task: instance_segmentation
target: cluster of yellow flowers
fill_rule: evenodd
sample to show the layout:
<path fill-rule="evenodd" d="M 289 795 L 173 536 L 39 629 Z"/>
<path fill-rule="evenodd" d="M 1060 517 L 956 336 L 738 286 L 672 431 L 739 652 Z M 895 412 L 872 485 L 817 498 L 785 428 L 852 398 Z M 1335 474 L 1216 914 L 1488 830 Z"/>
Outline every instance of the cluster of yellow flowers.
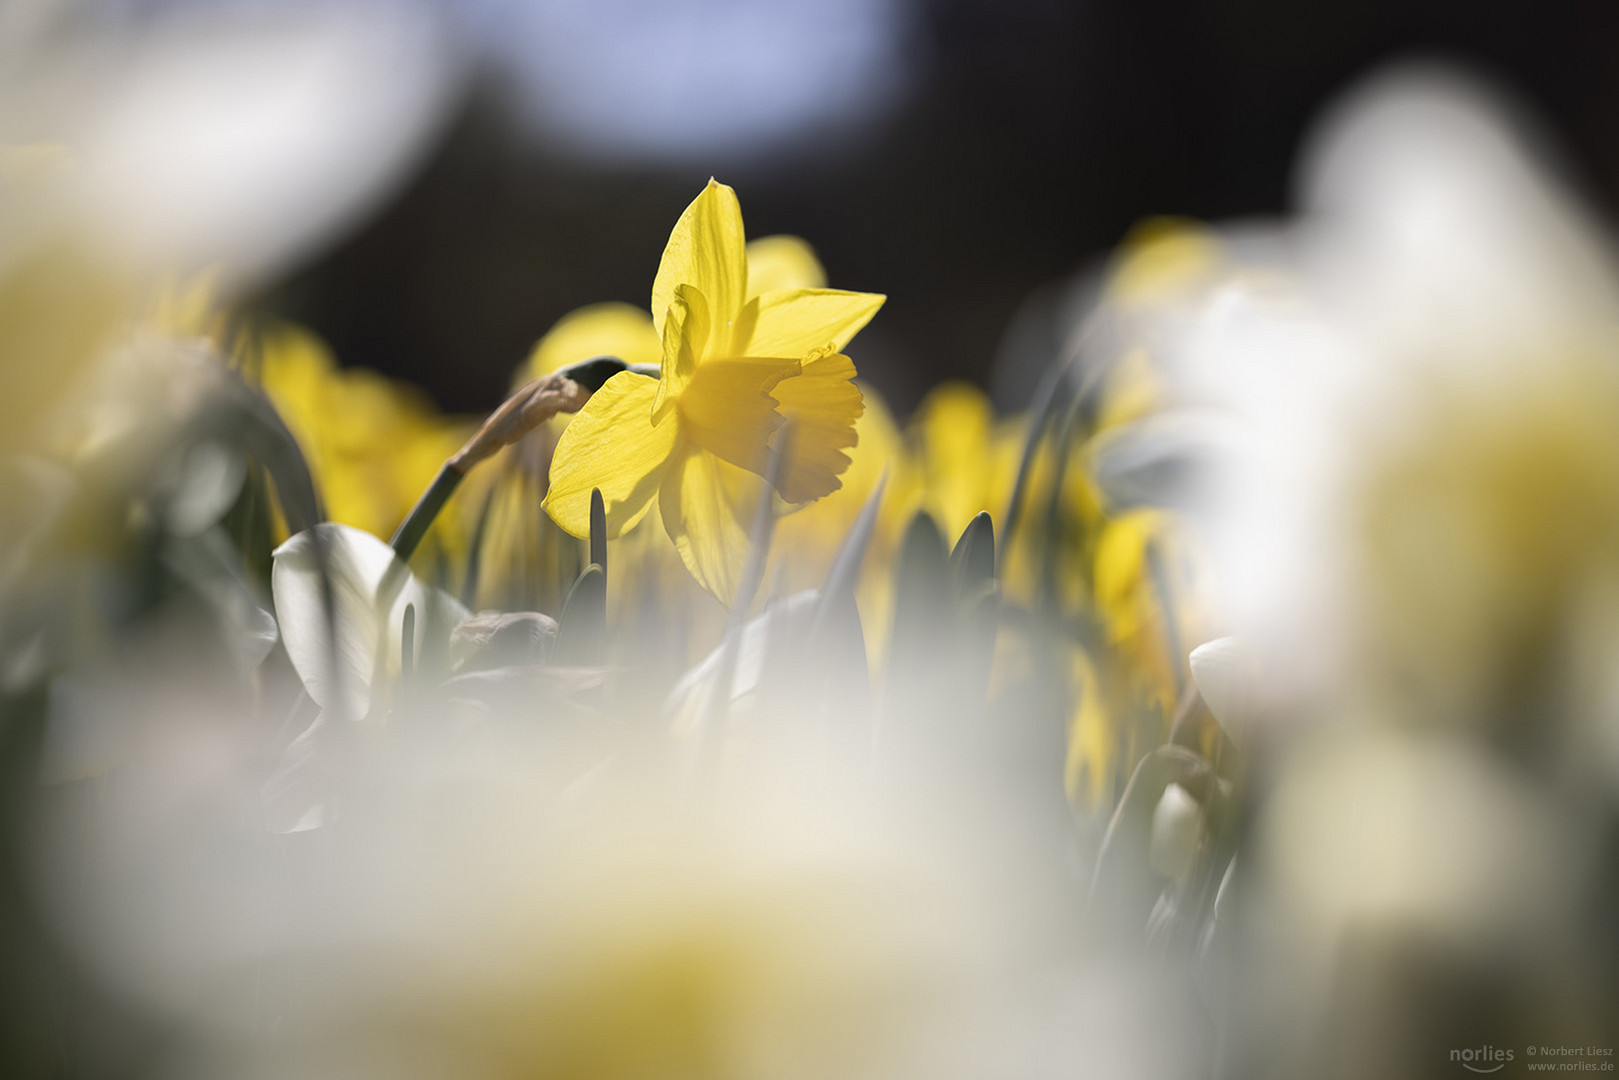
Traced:
<path fill-rule="evenodd" d="M 780 234 L 746 243 L 736 194 L 712 180 L 677 222 L 655 280 L 651 314 L 615 301 L 575 310 L 542 336 L 514 380 L 520 386 L 595 357 L 615 357 L 627 367 L 595 391 L 578 415 L 559 414 L 504 451 L 457 494 L 428 537 L 432 573 L 475 606 L 558 610 L 583 562 L 593 490 L 602 494 L 614 618 L 632 623 L 643 608 L 691 628 L 689 664 L 715 640 L 730 607 L 758 608 L 768 595 L 738 598 L 758 501 L 767 496 L 776 517 L 762 581 L 777 598 L 820 584 L 869 501 L 874 514 L 856 588 L 868 659 L 880 666 L 893 630 L 895 580 L 906 530 L 922 515 L 949 541 L 983 513 L 1002 531 L 1016 497 L 1026 539 L 1002 553 L 1002 599 L 1008 606 L 1078 626 L 1066 651 L 1072 715 L 1066 785 L 1078 805 L 1093 811 L 1107 806 L 1143 739 L 1161 739 L 1187 685 L 1183 645 L 1209 636 L 1193 552 L 1172 514 L 1156 507 L 1110 506 L 1089 472 L 1091 443 L 1165 404 L 1149 342 L 1125 338 L 1091 370 L 1086 400 L 1058 433 L 1032 434 L 1028 416 L 999 417 L 984 391 L 960 381 L 937 386 L 902 427 L 842 350 L 882 305 L 882 296 L 827 289 L 824 269 L 805 240 Z M 472 427 L 434 414 L 413 390 L 367 371 L 341 369 L 310 332 L 284 325 L 262 337 L 257 374 L 306 455 L 331 519 L 386 538 Z M 1220 269 L 1218 243 L 1195 225 L 1161 221 L 1142 228 L 1122 250 L 1109 274 L 1103 311 L 1147 326 L 1158 302 L 1177 299 Z M 997 680 L 1027 677 L 1035 654 L 1026 635 L 1008 633 L 1000 643 Z M 773 452 L 785 458 L 768 484 Z"/>
<path fill-rule="evenodd" d="M 1424 78 L 1375 87 L 1322 136 L 1300 222 L 1250 232 L 1161 219 L 1139 226 L 1100 272 L 1023 415 L 1002 415 L 978 387 L 947 382 L 901 419 L 857 373 L 861 331 L 885 298 L 835 289 L 805 240 L 746 237 L 736 193 L 711 180 L 674 225 L 645 310 L 617 302 L 581 308 L 544 333 L 485 422 L 440 415 L 420 392 L 341 362 L 307 329 L 232 324 L 225 287 L 99 241 L 54 184 L 66 159 L 46 147 L 1 156 L 0 235 L 0 762 L 21 795 L 0 800 L 0 846 L 40 853 L 0 891 L 1 931 L 37 959 L 6 990 L 75 972 L 84 989 L 29 1005 L 41 1032 L 88 1024 L 105 1060 L 160 1044 L 181 1075 L 980 1076 L 1070 1073 L 1078 1062 L 1119 1062 L 1118 1076 L 1427 1075 L 1450 1039 L 1526 1043 L 1547 1033 L 1541 989 L 1577 1032 L 1599 1031 L 1619 995 L 1611 936 L 1596 915 L 1615 877 L 1619 615 L 1619 264 L 1597 230 L 1467 85 Z M 35 1035 L 20 1053 L 61 1065 L 62 1048 Z M 1474 1011 L 1500 1020 L 1500 1033 L 1455 1026 Z"/>
<path fill-rule="evenodd" d="M 245 360 L 296 439 L 318 483 L 330 519 L 382 536 L 391 534 L 442 463 L 470 434 L 471 424 L 438 414 L 425 396 L 410 386 L 365 369 L 339 367 L 329 348 L 311 331 L 287 323 L 270 328 L 257 342 L 256 353 Z"/>

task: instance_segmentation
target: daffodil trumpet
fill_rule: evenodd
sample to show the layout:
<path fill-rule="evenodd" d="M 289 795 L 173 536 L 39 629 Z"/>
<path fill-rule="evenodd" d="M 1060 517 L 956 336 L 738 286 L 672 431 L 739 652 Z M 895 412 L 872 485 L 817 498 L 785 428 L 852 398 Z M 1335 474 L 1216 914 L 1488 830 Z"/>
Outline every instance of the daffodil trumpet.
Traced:
<path fill-rule="evenodd" d="M 644 371 L 613 356 L 595 356 L 526 383 L 495 410 L 459 450 L 446 461 L 393 536 L 391 546 L 402 561 L 408 561 L 445 504 L 471 469 L 504 447 L 513 444 L 555 415 L 577 412 L 611 376 L 628 371 L 656 377 L 657 371 Z"/>

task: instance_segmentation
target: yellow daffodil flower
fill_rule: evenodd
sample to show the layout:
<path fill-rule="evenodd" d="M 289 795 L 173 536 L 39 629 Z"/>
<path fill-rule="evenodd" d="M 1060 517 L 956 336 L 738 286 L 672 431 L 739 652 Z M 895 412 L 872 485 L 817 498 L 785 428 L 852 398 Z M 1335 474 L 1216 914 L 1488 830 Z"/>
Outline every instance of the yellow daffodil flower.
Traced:
<path fill-rule="evenodd" d="M 627 371 L 611 378 L 568 426 L 554 456 L 545 508 L 554 520 L 572 535 L 587 535 L 591 489 L 603 492 L 608 536 L 615 537 L 644 517 L 657 497 L 664 526 L 690 572 L 709 592 L 730 603 L 747 545 L 747 517 L 756 488 L 746 473 L 763 474 L 784 423 L 791 423 L 791 446 L 775 492 L 788 503 L 806 503 L 838 489 L 863 407 L 852 361 L 840 351 L 886 300 L 880 295 L 816 288 L 780 288 L 758 294 L 749 288 L 749 264 L 740 209 L 733 189 L 712 180 L 676 223 L 654 280 L 651 314 L 663 348 L 658 380 Z"/>
<path fill-rule="evenodd" d="M 500 453 L 497 467 L 475 471 L 462 486 L 460 532 L 482 536 L 476 597 L 481 606 L 558 609 L 573 574 L 564 569 L 577 555 L 577 547 L 547 517 L 534 518 L 533 506 L 544 498 L 553 452 L 574 414 L 562 413 L 551 418 L 519 444 Z M 656 368 L 661 361 L 662 344 L 648 309 L 614 301 L 586 306 L 565 314 L 539 339 L 514 375 L 513 389 L 594 356 L 611 355 L 632 366 Z M 650 593 L 685 610 L 688 623 L 706 616 L 711 606 L 672 546 L 645 527 L 628 530 L 609 546 L 609 561 L 615 571 L 607 577 L 610 611 L 642 602 Z M 746 247 L 749 298 L 778 289 L 812 289 L 825 287 L 825 274 L 810 245 L 796 236 L 776 235 L 750 241 Z M 858 454 L 838 494 L 815 505 L 848 503 L 852 477 L 857 510 L 865 497 Z M 864 449 L 870 409 L 855 430 Z M 772 555 L 780 558 L 784 540 L 779 527 Z M 806 516 L 795 513 L 783 519 L 782 526 Z M 686 608 L 695 601 L 705 609 L 702 614 Z M 565 538 L 569 549 L 563 552 L 557 541 Z"/>

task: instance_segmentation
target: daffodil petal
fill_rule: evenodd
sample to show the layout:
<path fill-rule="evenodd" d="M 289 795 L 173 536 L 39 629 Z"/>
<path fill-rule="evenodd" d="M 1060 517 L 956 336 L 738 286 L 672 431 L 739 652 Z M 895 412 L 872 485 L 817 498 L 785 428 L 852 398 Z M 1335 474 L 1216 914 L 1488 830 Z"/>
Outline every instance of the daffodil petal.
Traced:
<path fill-rule="evenodd" d="M 674 400 L 680 396 L 695 373 L 701 354 L 701 342 L 707 339 L 709 323 L 707 300 L 701 291 L 692 286 L 683 284 L 675 288 L 662 332 L 662 349 L 659 380 L 652 403 L 651 414 L 655 423 L 661 423 Z"/>
<path fill-rule="evenodd" d="M 1109 519 L 1097 542 L 1095 574 L 1096 604 L 1104 618 L 1113 637 L 1119 638 L 1138 632 L 1145 619 L 1142 600 L 1143 589 L 1150 587 L 1147 551 L 1158 521 L 1158 512 L 1149 510 L 1137 510 Z"/>
<path fill-rule="evenodd" d="M 797 360 L 737 358 L 710 361 L 699 366 L 678 400 L 684 439 L 736 466 L 762 474 L 768 462 L 768 441 L 783 422 L 771 390 L 802 367 Z"/>
<path fill-rule="evenodd" d="M 660 339 L 645 311 L 621 302 L 608 302 L 580 308 L 564 316 L 536 343 L 516 381 L 522 384 L 576 362 L 600 355 L 616 356 L 629 364 L 658 364 L 661 357 Z"/>
<path fill-rule="evenodd" d="M 603 495 L 608 537 L 615 537 L 638 522 L 648 510 L 679 437 L 678 423 L 654 424 L 650 416 L 658 382 L 641 375 L 625 372 L 613 376 L 593 395 L 563 433 L 554 454 L 550 474 L 550 488 L 542 505 L 555 523 L 572 535 L 588 537 L 591 490 L 599 487 Z"/>
<path fill-rule="evenodd" d="M 399 561 L 384 541 L 347 525 L 325 524 L 318 527 L 325 549 L 326 570 L 332 585 L 334 624 L 329 630 L 324 605 L 321 572 L 314 536 L 305 531 L 294 536 L 274 551 L 272 570 L 272 594 L 283 641 L 291 661 L 311 698 L 323 708 L 336 708 L 352 720 L 368 712 L 370 685 L 383 622 L 375 600 L 382 580 Z"/>
<path fill-rule="evenodd" d="M 1225 730 L 1236 739 L 1251 718 L 1256 677 L 1257 661 L 1235 637 L 1221 637 L 1202 644 L 1192 650 L 1189 657 L 1189 664 L 1194 682 L 1208 707 Z"/>
<path fill-rule="evenodd" d="M 803 503 L 826 496 L 841 486 L 840 475 L 849 467 L 851 458 L 842 451 L 858 444 L 855 424 L 865 409 L 861 392 L 851 381 L 857 373 L 849 356 L 834 354 L 814 357 L 802 364 L 801 373 L 781 380 L 772 391 L 782 416 L 790 423 L 788 458 L 777 490 L 788 503 Z"/>
<path fill-rule="evenodd" d="M 272 592 L 282 639 L 290 659 L 311 698 L 326 711 L 334 711 L 347 719 L 360 719 L 370 712 L 377 672 L 396 664 L 402 647 L 402 624 L 406 605 L 414 605 L 423 634 L 429 618 L 435 625 L 451 627 L 470 614 L 449 594 L 420 585 L 385 542 L 362 530 L 328 522 L 317 527 L 324 549 L 325 572 L 332 585 L 334 641 L 327 623 L 321 563 L 312 533 L 298 533 L 273 553 Z"/>
<path fill-rule="evenodd" d="M 1118 738 L 1116 724 L 1111 723 L 1107 707 L 1101 696 L 1101 683 L 1090 660 L 1084 653 L 1076 651 L 1073 658 L 1075 711 L 1069 721 L 1067 750 L 1064 772 L 1065 791 L 1072 805 L 1089 810 L 1099 808 L 1109 796 L 1108 781 Z"/>
<path fill-rule="evenodd" d="M 651 305 L 653 322 L 661 334 L 678 285 L 687 284 L 699 290 L 707 300 L 712 334 L 718 340 L 729 340 L 729 328 L 741 311 L 746 293 L 747 262 L 742 215 L 734 190 L 711 179 L 701 194 L 687 207 L 672 231 L 654 281 Z M 701 356 L 709 351 L 707 337 L 695 343 Z"/>
<path fill-rule="evenodd" d="M 1124 240 L 1115 256 L 1106 288 L 1106 301 L 1128 308 L 1170 301 L 1211 277 L 1220 267 L 1222 252 L 1215 231 L 1194 222 L 1171 218 L 1154 218 L 1136 226 Z"/>
<path fill-rule="evenodd" d="M 841 352 L 858 331 L 866 325 L 886 300 L 884 295 L 825 289 L 789 289 L 769 292 L 749 301 L 738 325 L 733 352 L 744 355 L 801 358 L 815 350 Z"/>
<path fill-rule="evenodd" d="M 951 381 L 935 387 L 921 402 L 910 424 L 921 453 L 925 506 L 947 535 L 957 536 L 975 514 L 984 509 L 998 510 L 1004 504 L 994 490 L 995 466 L 988 449 L 992 444 L 995 424 L 994 408 L 983 391 L 969 384 Z"/>
<path fill-rule="evenodd" d="M 744 495 L 751 479 L 757 493 L 763 482 L 695 447 L 683 447 L 666 472 L 658 500 L 664 526 L 683 562 L 698 583 L 728 607 L 732 604 L 746 560 L 748 548 L 747 519 L 751 510 Z"/>
<path fill-rule="evenodd" d="M 751 299 L 772 291 L 798 289 L 823 289 L 826 284 L 825 272 L 812 247 L 800 237 L 789 235 L 774 235 L 757 239 L 747 244 L 747 298 Z"/>

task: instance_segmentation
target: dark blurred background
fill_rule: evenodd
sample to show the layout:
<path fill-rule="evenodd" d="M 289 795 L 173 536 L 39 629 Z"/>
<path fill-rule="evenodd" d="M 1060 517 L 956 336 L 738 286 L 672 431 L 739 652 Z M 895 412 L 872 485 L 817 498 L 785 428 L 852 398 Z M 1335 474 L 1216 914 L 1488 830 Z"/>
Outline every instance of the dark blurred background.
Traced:
<path fill-rule="evenodd" d="M 1499 81 L 1538 112 L 1600 210 L 1613 219 L 1619 187 L 1619 2 L 1502 5 L 1456 0 L 1174 2 L 1170 0 L 702 0 L 684 5 L 645 0 L 465 0 L 444 9 L 447 31 L 464 44 L 466 86 L 430 156 L 370 218 L 260 299 L 264 308 L 313 325 L 345 361 L 420 383 L 448 410 L 478 412 L 499 402 L 515 365 L 556 318 L 583 304 L 616 298 L 644 306 L 667 231 L 710 174 L 738 188 L 750 236 L 796 232 L 816 245 L 835 287 L 887 292 L 890 303 L 852 350 L 863 372 L 903 414 L 930 385 L 950 376 L 986 382 L 1002 335 L 1018 307 L 1043 287 L 1092 263 L 1144 215 L 1173 214 L 1218 219 L 1286 210 L 1291 161 L 1310 120 L 1337 91 L 1384 62 L 1417 55 L 1460 61 Z"/>

